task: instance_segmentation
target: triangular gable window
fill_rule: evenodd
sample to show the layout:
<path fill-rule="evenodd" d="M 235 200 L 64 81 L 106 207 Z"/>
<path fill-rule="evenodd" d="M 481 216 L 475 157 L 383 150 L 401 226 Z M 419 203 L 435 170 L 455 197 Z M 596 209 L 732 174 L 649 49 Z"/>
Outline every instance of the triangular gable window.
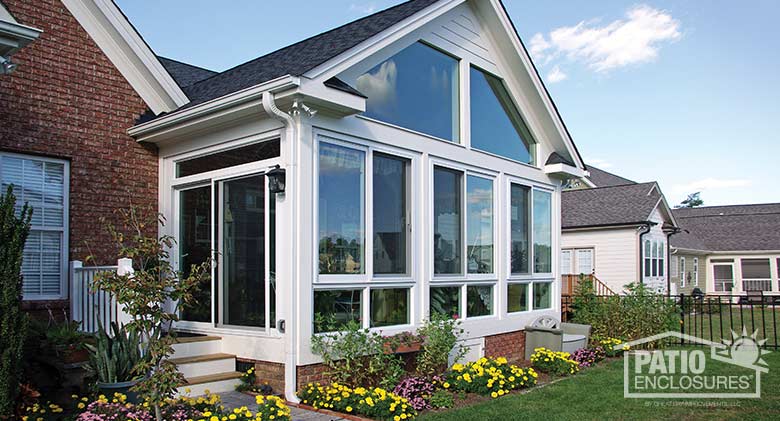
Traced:
<path fill-rule="evenodd" d="M 351 85 L 367 96 L 365 116 L 437 137 L 455 142 L 459 142 L 459 91 L 458 60 L 422 42 L 416 42 L 351 81 Z"/>
<path fill-rule="evenodd" d="M 534 164 L 534 141 L 527 127 L 510 97 L 501 79 L 471 66 L 470 77 L 471 135 L 471 147 L 480 150 L 525 163 Z"/>

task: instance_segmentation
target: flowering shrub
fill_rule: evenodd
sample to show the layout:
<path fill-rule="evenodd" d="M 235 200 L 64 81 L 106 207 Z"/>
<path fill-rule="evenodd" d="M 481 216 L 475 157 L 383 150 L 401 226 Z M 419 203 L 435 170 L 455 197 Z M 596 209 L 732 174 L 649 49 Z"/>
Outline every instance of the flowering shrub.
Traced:
<path fill-rule="evenodd" d="M 368 389 L 361 387 L 352 388 L 336 383 L 326 386 L 316 383 L 310 383 L 298 392 L 298 396 L 304 404 L 318 408 L 329 409 L 345 413 L 362 415 L 376 419 L 398 421 L 414 418 L 418 414 L 407 399 L 380 388 Z"/>
<path fill-rule="evenodd" d="M 591 348 L 582 348 L 577 350 L 571 355 L 571 359 L 579 363 L 579 367 L 589 367 L 603 360 L 607 356 L 603 348 L 599 346 Z"/>
<path fill-rule="evenodd" d="M 36 404 L 33 405 L 26 408 L 22 417 L 22 421 L 45 421 L 59 419 L 59 418 L 63 412 L 63 408 L 55 404 L 50 403 L 43 405 Z"/>
<path fill-rule="evenodd" d="M 603 348 L 605 352 L 608 357 L 613 357 L 622 354 L 622 352 L 630 349 L 630 346 L 626 344 L 616 350 L 614 346 L 624 344 L 625 341 L 621 339 L 613 337 L 605 337 L 595 336 L 590 340 L 594 346 L 599 346 Z"/>
<path fill-rule="evenodd" d="M 284 400 L 276 396 L 271 395 L 267 396 L 259 395 L 255 397 L 258 408 L 252 419 L 252 413 L 245 409 L 242 413 L 247 418 L 236 418 L 239 420 L 290 420 L 290 410 L 285 403 Z M 231 420 L 234 420 L 229 416 L 227 417 Z"/>
<path fill-rule="evenodd" d="M 437 376 L 430 379 L 423 377 L 409 377 L 405 379 L 394 388 L 393 393 L 408 400 L 410 405 L 416 410 L 419 411 L 426 409 L 430 409 L 429 399 L 437 389 L 440 389 L 443 379 Z"/>
<path fill-rule="evenodd" d="M 506 358 L 487 358 L 483 357 L 476 361 L 465 364 L 454 364 L 446 382 L 441 386 L 445 389 L 475 393 L 496 398 L 502 396 L 512 390 L 530 387 L 536 384 L 538 374 L 531 368 L 523 368 L 513 365 L 508 365 Z"/>
<path fill-rule="evenodd" d="M 579 363 L 571 358 L 571 354 L 564 352 L 558 352 L 543 348 L 536 348 L 530 358 L 533 367 L 544 373 L 556 376 L 564 376 L 572 374 L 576 374 L 579 370 Z"/>

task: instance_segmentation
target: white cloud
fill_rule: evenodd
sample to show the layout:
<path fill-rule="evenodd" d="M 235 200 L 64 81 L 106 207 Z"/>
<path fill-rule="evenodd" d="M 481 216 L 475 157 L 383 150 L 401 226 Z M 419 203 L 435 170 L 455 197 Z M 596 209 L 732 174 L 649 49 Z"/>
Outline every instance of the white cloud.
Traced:
<path fill-rule="evenodd" d="M 676 194 L 687 194 L 704 191 L 740 187 L 747 187 L 751 185 L 750 180 L 742 179 L 726 179 L 706 178 L 704 179 L 698 180 L 685 184 L 677 184 L 672 187 L 672 192 Z"/>
<path fill-rule="evenodd" d="M 620 67 L 652 61 L 658 57 L 661 44 L 675 41 L 682 37 L 680 30 L 680 23 L 667 12 L 644 5 L 637 5 L 628 10 L 624 19 L 619 19 L 602 26 L 597 25 L 597 21 L 582 21 L 573 26 L 563 27 L 552 30 L 547 37 L 537 32 L 531 39 L 531 52 L 536 59 L 548 62 L 556 58 L 563 57 L 573 61 L 580 61 L 596 72 L 604 72 Z"/>
<path fill-rule="evenodd" d="M 592 159 L 588 159 L 586 163 L 590 166 L 591 165 L 600 169 L 605 169 L 609 168 L 613 166 L 612 163 L 604 159 L 598 158 L 594 158 Z"/>
<path fill-rule="evenodd" d="M 366 2 L 362 3 L 351 3 L 349 7 L 349 12 L 357 12 L 363 14 L 371 14 L 377 11 L 377 5 L 373 2 Z"/>
<path fill-rule="evenodd" d="M 562 71 L 558 65 L 557 65 L 552 68 L 552 70 L 548 73 L 547 78 L 548 82 L 552 83 L 556 83 L 564 80 L 567 78 L 567 74 Z"/>
<path fill-rule="evenodd" d="M 368 72 L 358 77 L 356 83 L 356 88 L 370 98 L 377 105 L 385 104 L 391 102 L 395 98 L 397 75 L 397 67 L 393 59 L 384 62 L 374 73 Z"/>

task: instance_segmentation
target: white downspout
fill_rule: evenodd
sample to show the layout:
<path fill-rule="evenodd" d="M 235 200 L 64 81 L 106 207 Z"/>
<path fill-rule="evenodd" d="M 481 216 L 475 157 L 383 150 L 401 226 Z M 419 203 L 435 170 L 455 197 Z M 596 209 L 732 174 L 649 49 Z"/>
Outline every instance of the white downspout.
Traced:
<path fill-rule="evenodd" d="M 285 398 L 289 401 L 297 403 L 298 399 L 296 395 L 297 369 L 297 300 L 297 276 L 298 266 L 296 249 L 297 238 L 295 234 L 296 230 L 292 230 L 294 234 L 290 236 L 290 251 L 296 256 L 289 266 L 290 271 L 289 276 L 287 308 L 285 319 Z M 286 180 L 287 187 L 285 192 L 291 199 L 295 197 L 298 192 L 290 192 L 291 188 L 296 188 L 297 179 L 295 173 L 300 130 L 300 119 L 292 116 L 298 116 L 298 112 L 293 111 L 291 115 L 276 107 L 274 94 L 269 92 L 263 92 L 262 97 L 263 108 L 267 114 L 281 121 L 285 125 L 283 145 L 289 145 Z M 298 216 L 297 201 L 293 200 L 290 202 L 292 212 L 291 219 L 293 226 L 298 222 Z"/>

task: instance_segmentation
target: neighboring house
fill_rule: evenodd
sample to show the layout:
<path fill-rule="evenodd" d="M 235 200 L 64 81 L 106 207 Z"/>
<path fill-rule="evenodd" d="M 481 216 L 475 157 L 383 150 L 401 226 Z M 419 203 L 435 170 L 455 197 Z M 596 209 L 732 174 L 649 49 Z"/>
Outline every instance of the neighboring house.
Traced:
<path fill-rule="evenodd" d="M 681 228 L 681 233 L 672 237 L 671 278 L 678 292 L 689 293 L 696 287 L 708 294 L 729 294 L 740 295 L 750 290 L 759 290 L 768 295 L 780 295 L 780 204 L 756 204 L 752 205 L 718 206 L 674 209 L 673 213 Z"/>
<path fill-rule="evenodd" d="M 568 184 L 570 189 L 562 193 L 562 236 L 560 270 L 563 275 L 592 274 L 615 293 L 622 293 L 628 283 L 642 283 L 656 290 L 666 292 L 668 281 L 668 239 L 675 231 L 676 223 L 669 207 L 659 187 L 655 182 L 637 183 L 589 166 L 590 176 L 584 179 L 577 185 Z"/>
<path fill-rule="evenodd" d="M 174 264 L 181 269 L 214 257 L 212 280 L 176 327 L 180 330 L 208 336 L 209 343 L 185 347 L 189 357 L 221 367 L 211 391 L 226 390 L 235 379 L 233 356 L 255 364 L 258 375 L 292 400 L 299 384 L 322 378 L 323 366 L 309 346 L 312 335 L 326 328 L 314 319 L 353 320 L 389 335 L 417 328 L 433 311 L 459 316 L 467 333 L 462 343 L 473 356 L 494 355 L 523 358 L 524 327 L 540 316 L 560 316 L 561 189 L 566 180 L 585 176 L 585 166 L 500 1 L 413 0 L 326 32 L 219 73 L 155 56 L 111 0 L 17 1 L 2 0 L 19 21 L 44 29 L 40 40 L 18 53 L 20 70 L 0 80 L 0 100 L 11 105 L 0 126 L 4 183 L 22 184 L 22 200 L 40 204 L 32 238 L 40 239 L 25 254 L 26 299 L 63 299 L 68 296 L 66 262 L 95 253 L 103 264 L 111 261 L 111 247 L 97 220 L 131 204 L 155 204 L 168 222 L 159 232 L 175 236 Z"/>

